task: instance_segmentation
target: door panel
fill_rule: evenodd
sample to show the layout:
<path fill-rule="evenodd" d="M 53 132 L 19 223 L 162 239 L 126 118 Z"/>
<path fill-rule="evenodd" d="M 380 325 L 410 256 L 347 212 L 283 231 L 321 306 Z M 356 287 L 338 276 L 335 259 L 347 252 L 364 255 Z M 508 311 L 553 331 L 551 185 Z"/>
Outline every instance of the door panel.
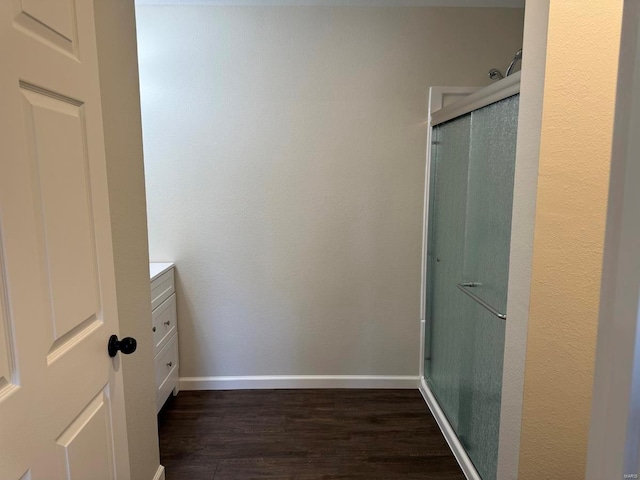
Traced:
<path fill-rule="evenodd" d="M 3 45 L 0 74 L 0 159 L 0 326 L 0 426 L 0 479 L 130 479 L 120 361 L 107 356 L 107 339 L 118 330 L 105 159 L 92 0 L 13 0 L 0 3 L 0 41 Z"/>
<path fill-rule="evenodd" d="M 4 271 L 4 265 L 2 253 L 2 233 L 0 230 L 0 399 L 7 393 L 10 388 L 16 384 L 13 383 L 14 357 L 14 351 L 13 338 L 9 316 L 7 299 L 8 301 Z"/>
<path fill-rule="evenodd" d="M 77 54 L 77 20 L 74 0 L 11 0 L 13 4 L 13 14 L 16 27 L 58 50 L 74 56 Z"/>
<path fill-rule="evenodd" d="M 50 30 L 70 40 L 73 34 L 73 27 L 75 20 L 72 10 L 72 2 L 69 0 L 57 0 L 53 1 L 49 0 L 45 1 L 41 0 L 20 0 L 18 3 L 21 7 L 22 12 L 37 21 Z"/>
<path fill-rule="evenodd" d="M 111 448 L 110 443 L 111 439 L 108 397 L 102 390 L 86 407 L 56 441 L 58 453 L 58 462 L 60 470 L 59 479 L 77 480 L 90 479 L 101 475 L 110 479 L 113 475 Z"/>
<path fill-rule="evenodd" d="M 54 358 L 59 349 L 78 339 L 86 328 L 94 327 L 98 317 L 98 287 L 96 275 L 96 258 L 89 186 L 87 180 L 89 175 L 85 147 L 86 141 L 82 105 L 71 100 L 64 101 L 50 94 L 36 93 L 23 88 L 28 145 L 37 184 L 37 195 L 41 209 L 39 215 L 42 219 L 45 261 L 43 268 L 47 273 L 47 285 L 51 298 L 52 345 L 49 356 Z"/>

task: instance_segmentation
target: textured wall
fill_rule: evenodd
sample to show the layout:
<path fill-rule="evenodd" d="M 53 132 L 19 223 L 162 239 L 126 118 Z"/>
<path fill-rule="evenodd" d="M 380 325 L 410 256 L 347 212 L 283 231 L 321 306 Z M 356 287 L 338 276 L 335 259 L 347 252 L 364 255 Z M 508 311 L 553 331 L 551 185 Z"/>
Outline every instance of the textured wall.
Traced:
<path fill-rule="evenodd" d="M 127 425 L 132 480 L 151 480 L 157 471 L 159 460 L 155 392 L 155 380 L 151 323 L 147 232 L 144 175 L 136 46 L 135 14 L 133 0 L 103 1 L 95 0 L 95 5 L 100 77 L 112 229 L 120 335 L 135 337 L 138 342 L 137 351 L 132 355 L 122 357 Z"/>
<path fill-rule="evenodd" d="M 575 1 L 551 2 L 549 16 L 546 70 L 540 151 L 538 188 L 525 377 L 519 479 L 584 478 L 585 471 L 594 361 L 609 175 L 622 5 L 622 0 L 602 0 L 587 2 Z"/>
<path fill-rule="evenodd" d="M 181 376 L 258 375 L 418 375 L 420 276 L 427 100 L 428 88 L 434 85 L 485 85 L 489 67 L 505 67 L 521 45 L 523 16 L 521 9 L 256 7 L 141 7 L 137 9 L 151 260 L 174 260 L 177 264 Z"/>

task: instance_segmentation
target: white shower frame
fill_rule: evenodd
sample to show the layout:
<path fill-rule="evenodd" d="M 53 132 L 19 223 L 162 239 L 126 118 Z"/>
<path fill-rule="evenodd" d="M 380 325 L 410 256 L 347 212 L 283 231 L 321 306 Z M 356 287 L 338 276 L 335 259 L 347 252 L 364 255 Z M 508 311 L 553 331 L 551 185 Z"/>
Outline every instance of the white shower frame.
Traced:
<path fill-rule="evenodd" d="M 520 71 L 486 87 L 431 87 L 429 93 L 429 102 L 427 132 L 423 226 L 421 293 L 420 320 L 420 382 L 419 389 L 454 455 L 467 479 L 472 480 L 481 480 L 480 476 L 426 382 L 424 374 L 424 365 L 426 322 L 426 297 L 429 197 L 431 162 L 432 129 L 437 125 L 514 95 L 520 93 Z"/>

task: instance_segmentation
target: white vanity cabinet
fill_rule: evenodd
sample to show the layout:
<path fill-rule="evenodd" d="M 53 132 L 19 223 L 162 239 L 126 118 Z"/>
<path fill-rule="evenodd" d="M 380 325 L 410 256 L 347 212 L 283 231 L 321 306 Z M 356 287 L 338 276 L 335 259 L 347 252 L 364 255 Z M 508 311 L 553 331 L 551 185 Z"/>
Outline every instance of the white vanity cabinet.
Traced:
<path fill-rule="evenodd" d="M 173 263 L 150 263 L 151 302 L 152 310 L 152 327 L 154 345 L 157 411 L 161 408 L 171 393 L 177 394 L 179 390 L 179 368 L 177 323 L 176 300 Z"/>

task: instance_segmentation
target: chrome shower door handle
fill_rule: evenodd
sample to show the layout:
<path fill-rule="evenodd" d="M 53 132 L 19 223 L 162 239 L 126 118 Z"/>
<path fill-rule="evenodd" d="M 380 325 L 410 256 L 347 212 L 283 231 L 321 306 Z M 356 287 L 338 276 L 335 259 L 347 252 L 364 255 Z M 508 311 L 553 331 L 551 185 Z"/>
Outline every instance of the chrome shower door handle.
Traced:
<path fill-rule="evenodd" d="M 482 299 L 467 289 L 477 287 L 482 285 L 481 283 L 473 282 L 465 282 L 457 284 L 457 288 L 460 290 L 481 306 L 497 317 L 503 320 L 506 320 L 506 314 L 500 312 L 492 306 Z"/>

